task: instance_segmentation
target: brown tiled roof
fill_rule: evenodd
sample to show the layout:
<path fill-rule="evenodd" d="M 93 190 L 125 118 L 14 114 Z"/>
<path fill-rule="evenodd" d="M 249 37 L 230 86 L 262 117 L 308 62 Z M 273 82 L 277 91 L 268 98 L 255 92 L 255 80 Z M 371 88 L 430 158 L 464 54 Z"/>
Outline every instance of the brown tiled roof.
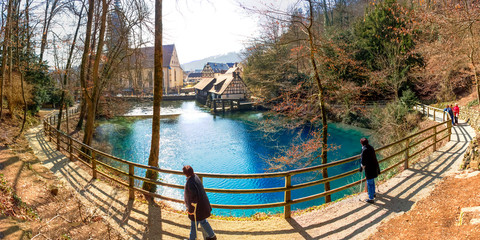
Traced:
<path fill-rule="evenodd" d="M 134 64 L 138 61 L 138 63 L 142 65 L 142 67 L 147 68 L 153 68 L 154 66 L 154 47 L 145 47 L 143 48 L 139 48 L 137 52 L 133 54 L 131 59 L 131 63 Z M 176 45 L 173 44 L 169 45 L 163 45 L 163 67 L 169 67 L 175 46 Z"/>
<path fill-rule="evenodd" d="M 194 88 L 202 91 L 205 90 L 205 86 L 206 87 L 213 81 L 215 81 L 215 78 L 204 78 L 194 86 Z"/>

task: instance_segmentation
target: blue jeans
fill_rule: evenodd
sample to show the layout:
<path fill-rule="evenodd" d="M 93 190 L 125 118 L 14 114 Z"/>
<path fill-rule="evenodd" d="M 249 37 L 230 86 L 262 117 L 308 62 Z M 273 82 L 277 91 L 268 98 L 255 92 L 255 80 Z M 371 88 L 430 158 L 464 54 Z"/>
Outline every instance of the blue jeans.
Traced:
<path fill-rule="evenodd" d="M 207 235 L 208 238 L 210 238 L 214 236 L 215 235 L 212 228 L 211 227 L 207 220 L 208 219 L 205 219 L 201 221 L 197 221 L 197 225 L 199 223 Z M 196 234 L 195 221 L 191 221 L 191 229 L 190 236 L 189 240 L 195 240 L 197 236 Z"/>
<path fill-rule="evenodd" d="M 375 182 L 374 178 L 370 179 L 367 179 L 367 184 L 368 196 L 370 200 L 373 200 L 374 199 L 375 189 Z"/>

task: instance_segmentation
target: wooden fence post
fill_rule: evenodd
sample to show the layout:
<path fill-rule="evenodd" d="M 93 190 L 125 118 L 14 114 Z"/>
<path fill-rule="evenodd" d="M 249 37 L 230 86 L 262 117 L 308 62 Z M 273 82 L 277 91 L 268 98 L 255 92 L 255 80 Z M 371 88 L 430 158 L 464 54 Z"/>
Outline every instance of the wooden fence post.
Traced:
<path fill-rule="evenodd" d="M 437 128 L 435 125 L 434 130 L 434 140 L 433 151 L 435 152 L 436 151 L 437 137 Z"/>
<path fill-rule="evenodd" d="M 452 140 L 451 139 L 451 136 L 452 132 L 451 131 L 452 127 L 452 123 L 453 122 L 449 121 L 447 122 L 448 132 L 449 135 L 448 136 L 448 141 Z"/>
<path fill-rule="evenodd" d="M 60 151 L 60 133 L 57 129 L 56 132 L 57 137 L 56 135 L 57 139 L 57 150 Z"/>
<path fill-rule="evenodd" d="M 284 207 L 284 219 L 291 218 L 291 205 L 287 205 L 285 206 Z M 290 190 L 286 190 L 284 193 L 285 203 L 287 203 L 291 201 L 291 192 Z M 291 187 L 291 175 L 286 175 L 285 178 L 285 187 L 287 188 Z"/>
<path fill-rule="evenodd" d="M 443 123 L 445 120 L 445 114 L 446 114 L 444 110 L 443 115 Z"/>
<path fill-rule="evenodd" d="M 407 137 L 405 146 L 404 163 L 404 169 L 408 169 L 409 167 L 409 152 L 410 138 L 408 138 Z"/>
<path fill-rule="evenodd" d="M 92 169 L 92 175 L 93 179 L 97 179 L 96 161 L 95 156 L 95 151 L 89 150 L 91 151 Z"/>
<path fill-rule="evenodd" d="M 134 190 L 134 165 L 130 164 L 129 165 L 129 199 L 131 200 L 135 199 Z"/>
<path fill-rule="evenodd" d="M 49 138 L 49 140 L 47 141 L 51 142 L 52 141 L 52 137 L 51 134 L 52 136 L 51 131 L 51 125 L 48 125 L 47 130 L 48 128 L 48 134 L 47 134 Z"/>
<path fill-rule="evenodd" d="M 70 161 L 74 161 L 73 154 L 73 141 L 71 137 L 69 137 L 69 147 Z"/>
<path fill-rule="evenodd" d="M 436 121 L 436 109 L 433 109 L 433 121 Z"/>

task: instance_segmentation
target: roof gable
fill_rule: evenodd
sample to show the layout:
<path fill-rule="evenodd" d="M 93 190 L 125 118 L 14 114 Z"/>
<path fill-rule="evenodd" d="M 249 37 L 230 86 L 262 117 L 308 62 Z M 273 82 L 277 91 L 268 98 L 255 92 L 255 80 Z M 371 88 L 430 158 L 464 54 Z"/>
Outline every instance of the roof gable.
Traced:
<path fill-rule="evenodd" d="M 211 69 L 212 69 L 214 73 L 223 73 L 229 69 L 228 65 L 223 63 L 217 63 L 211 62 L 206 62 L 208 63 L 205 65 L 209 65 Z"/>

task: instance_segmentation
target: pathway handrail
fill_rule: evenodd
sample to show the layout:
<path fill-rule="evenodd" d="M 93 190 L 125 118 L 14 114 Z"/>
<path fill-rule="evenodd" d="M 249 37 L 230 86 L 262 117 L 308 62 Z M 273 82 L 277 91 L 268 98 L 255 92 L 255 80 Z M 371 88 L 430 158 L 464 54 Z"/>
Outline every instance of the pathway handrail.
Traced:
<path fill-rule="evenodd" d="M 179 189 L 184 189 L 183 185 L 169 183 L 158 180 L 155 181 L 135 174 L 135 168 L 150 170 L 165 174 L 184 175 L 182 171 L 165 169 L 150 166 L 129 161 L 98 150 L 79 141 L 53 126 L 56 121 L 55 115 L 47 115 L 44 119 L 44 125 L 45 135 L 57 145 L 57 149 L 68 151 L 72 160 L 76 159 L 92 169 L 93 178 L 97 178 L 97 173 L 128 188 L 130 199 L 134 199 L 134 190 L 164 200 L 183 203 L 183 200 L 168 197 L 155 193 L 150 193 L 134 185 L 134 180 L 147 182 L 162 186 Z M 271 203 L 248 205 L 211 204 L 213 208 L 231 209 L 252 209 L 278 207 L 284 207 L 284 217 L 289 218 L 291 214 L 291 205 L 327 196 L 360 184 L 362 180 L 355 181 L 340 187 L 301 198 L 291 199 L 291 191 L 299 189 L 323 184 L 353 175 L 359 171 L 356 169 L 318 180 L 304 182 L 292 185 L 291 180 L 292 176 L 299 174 L 317 171 L 358 160 L 361 155 L 357 155 L 325 164 L 280 172 L 251 174 L 228 174 L 206 173 L 195 173 L 203 180 L 207 178 L 236 179 L 281 178 L 285 178 L 285 185 L 280 187 L 249 189 L 237 189 L 205 188 L 206 192 L 216 193 L 241 194 L 284 192 L 285 196 L 284 201 Z M 452 125 L 447 116 L 447 120 L 415 133 L 388 145 L 377 148 L 376 152 L 381 153 L 391 148 L 394 153 L 381 154 L 385 157 L 378 162 L 382 163 L 390 161 L 399 155 L 404 154 L 404 158 L 383 169 L 380 174 L 388 172 L 404 163 L 404 169 L 408 168 L 410 159 L 431 147 L 436 150 L 437 143 L 450 136 Z M 417 104 L 416 109 L 429 115 L 432 110 L 434 118 L 439 110 L 445 120 L 445 112 L 441 109 L 432 107 L 427 105 Z M 127 171 L 98 160 L 99 156 L 129 166 Z M 102 170 L 99 166 L 113 171 L 128 179 L 128 181 L 121 180 Z M 422 143 L 431 139 L 431 143 L 419 150 L 417 148 Z M 69 110 L 71 114 L 78 112 L 78 108 Z M 433 133 L 426 136 L 421 135 L 433 130 Z M 444 136 L 438 135 L 447 132 Z M 437 130 L 440 126 L 445 128 Z"/>

